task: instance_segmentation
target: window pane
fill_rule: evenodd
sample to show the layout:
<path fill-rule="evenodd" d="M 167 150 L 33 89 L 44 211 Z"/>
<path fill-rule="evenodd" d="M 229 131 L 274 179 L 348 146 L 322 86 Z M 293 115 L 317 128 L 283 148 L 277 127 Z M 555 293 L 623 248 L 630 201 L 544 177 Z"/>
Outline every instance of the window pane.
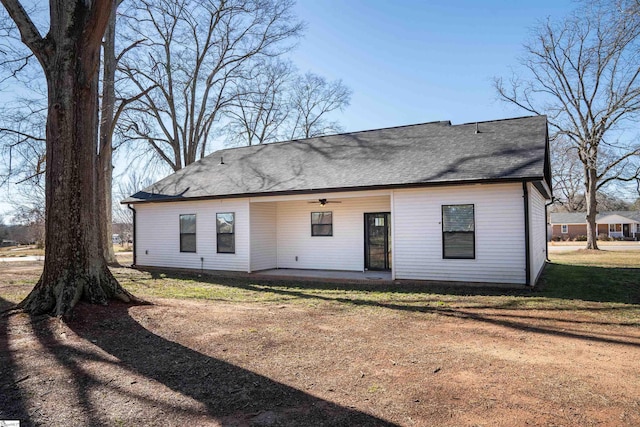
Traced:
<path fill-rule="evenodd" d="M 194 234 L 181 234 L 180 237 L 180 251 L 183 252 L 196 252 L 196 235 Z"/>
<path fill-rule="evenodd" d="M 217 233 L 234 233 L 234 213 L 217 213 L 216 216 L 216 221 Z"/>
<path fill-rule="evenodd" d="M 443 205 L 443 232 L 464 231 L 474 231 L 474 205 Z"/>
<path fill-rule="evenodd" d="M 180 215 L 180 233 L 196 233 L 196 214 L 187 214 L 185 215 Z"/>
<path fill-rule="evenodd" d="M 217 234 L 217 253 L 235 253 L 235 243 L 234 234 Z"/>
<path fill-rule="evenodd" d="M 443 232 L 444 246 L 444 258 L 474 258 L 474 233 L 470 232 Z"/>
<path fill-rule="evenodd" d="M 332 212 L 328 211 L 330 212 L 313 212 L 311 213 L 312 217 L 312 224 L 332 224 Z"/>
<path fill-rule="evenodd" d="M 316 224 L 312 225 L 312 236 L 332 236 L 332 225 L 330 224 L 327 225 L 323 224 Z"/>
<path fill-rule="evenodd" d="M 332 236 L 332 211 L 326 212 L 311 212 L 311 236 Z"/>

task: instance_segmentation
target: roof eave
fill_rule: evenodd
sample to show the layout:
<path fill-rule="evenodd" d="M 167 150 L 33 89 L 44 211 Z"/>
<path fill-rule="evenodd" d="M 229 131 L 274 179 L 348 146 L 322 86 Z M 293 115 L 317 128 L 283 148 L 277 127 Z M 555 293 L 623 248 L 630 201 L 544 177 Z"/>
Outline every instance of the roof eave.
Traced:
<path fill-rule="evenodd" d="M 343 187 L 291 190 L 264 192 L 243 193 L 233 194 L 200 196 L 190 197 L 164 197 L 156 199 L 136 199 L 128 198 L 120 202 L 122 205 L 135 204 L 195 201 L 208 200 L 226 199 L 288 195 L 312 194 L 357 191 L 366 191 L 392 189 L 415 188 L 470 185 L 533 182 L 544 197 L 550 196 L 545 189 L 549 190 L 546 185 L 544 176 L 535 176 L 533 177 L 505 178 L 499 178 L 455 181 L 443 181 L 420 183 L 388 184 L 384 185 L 363 186 L 353 187 Z"/>

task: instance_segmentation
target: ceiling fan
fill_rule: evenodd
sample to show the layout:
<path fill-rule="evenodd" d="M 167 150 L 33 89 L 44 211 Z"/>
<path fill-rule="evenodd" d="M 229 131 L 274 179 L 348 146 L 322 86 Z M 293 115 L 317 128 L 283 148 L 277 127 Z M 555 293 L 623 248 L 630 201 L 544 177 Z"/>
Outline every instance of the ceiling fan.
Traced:
<path fill-rule="evenodd" d="M 320 198 L 322 199 L 318 199 L 318 201 L 311 201 L 307 203 L 316 204 L 320 204 L 320 206 L 325 206 L 326 204 L 333 203 L 343 203 L 340 201 L 332 201 L 328 200 L 325 198 Z"/>

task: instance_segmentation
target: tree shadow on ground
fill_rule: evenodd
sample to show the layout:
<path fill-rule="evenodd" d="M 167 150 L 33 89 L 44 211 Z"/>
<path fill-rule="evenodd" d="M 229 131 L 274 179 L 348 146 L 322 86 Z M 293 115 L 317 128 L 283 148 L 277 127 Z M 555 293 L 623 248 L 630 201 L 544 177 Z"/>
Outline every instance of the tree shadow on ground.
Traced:
<path fill-rule="evenodd" d="M 296 281 L 268 281 L 208 276 L 198 277 L 197 281 L 263 293 L 270 293 L 282 296 L 285 300 L 304 299 L 339 303 L 360 306 L 369 306 L 411 312 L 436 314 L 447 317 L 463 318 L 523 331 L 569 338 L 631 346 L 640 346 L 640 336 L 626 334 L 618 335 L 601 333 L 590 331 L 589 327 L 597 325 L 629 327 L 635 329 L 640 325 L 636 322 L 615 321 L 605 322 L 594 320 L 577 320 L 560 317 L 535 317 L 523 314 L 528 310 L 610 312 L 621 310 L 628 310 L 634 307 L 616 306 L 578 308 L 571 306 L 540 308 L 523 307 L 518 300 L 506 300 L 495 304 L 463 306 L 456 307 L 451 304 L 439 305 L 441 295 L 521 296 L 531 298 L 541 297 L 576 299 L 603 302 L 628 302 L 640 287 L 639 280 L 633 272 L 629 276 L 623 275 L 619 292 L 604 289 L 601 295 L 592 295 L 583 287 L 577 286 L 544 288 L 540 291 L 490 288 L 448 287 L 402 282 L 396 285 L 379 284 L 343 283 Z M 413 300 L 409 299 L 388 300 L 383 298 L 368 298 L 369 292 L 414 293 L 434 294 L 434 298 Z M 192 279 L 196 276 L 183 273 L 165 273 L 151 272 L 157 278 L 166 277 Z M 583 271 L 580 267 L 560 266 L 569 268 L 587 277 L 593 277 L 593 268 L 587 268 Z M 345 296 L 323 292 L 328 290 L 353 291 L 357 294 Z M 558 325 L 532 325 L 533 320 L 554 322 Z M 595 289 L 600 289 L 603 285 L 594 282 Z M 500 314 L 502 310 L 515 312 Z M 480 312 L 487 309 L 493 313 Z M 604 273 L 608 278 L 612 275 Z"/>
<path fill-rule="evenodd" d="M 240 275 L 234 277 L 227 274 L 208 271 L 197 273 L 168 269 L 139 269 L 149 273 L 155 279 L 170 278 L 196 280 L 200 282 L 241 288 L 245 285 L 259 283 L 264 286 L 306 290 L 332 290 L 402 294 L 416 293 L 452 296 L 508 296 L 534 298 L 549 298 L 629 304 L 640 304 L 640 269 L 592 267 L 577 266 L 549 263 L 536 288 L 506 288 L 489 284 L 472 286 L 461 283 L 452 284 L 444 282 L 399 280 L 393 283 L 353 281 L 311 280 L 305 278 L 301 280 L 276 278 L 258 273 L 251 277 Z M 574 310 L 573 306 L 559 309 Z"/>
<path fill-rule="evenodd" d="M 23 421 L 23 425 L 30 425 L 29 414 L 27 410 L 24 396 L 19 386 L 20 383 L 26 379 L 26 375 L 19 375 L 18 372 L 13 352 L 9 347 L 9 317 L 5 315 L 0 315 L 0 420 L 19 420 Z M 0 313 L 13 307 L 15 304 L 0 297 Z"/>
<path fill-rule="evenodd" d="M 205 415 L 225 425 L 278 425 L 393 426 L 394 424 L 367 414 L 312 396 L 304 392 L 242 368 L 203 354 L 154 334 L 131 317 L 128 311 L 131 306 L 115 302 L 106 307 L 91 306 L 88 311 L 79 311 L 77 317 L 67 324 L 74 332 L 120 360 L 124 368 L 157 382 L 176 392 L 202 403 L 206 408 Z M 67 349 L 55 352 L 61 363 L 74 373 L 78 386 L 77 392 L 86 396 L 93 380 L 85 380 L 77 360 L 83 356 Z M 41 332 L 42 342 L 49 342 L 51 331 L 45 330 Z M 92 403 L 85 399 L 78 399 L 91 413 Z"/>

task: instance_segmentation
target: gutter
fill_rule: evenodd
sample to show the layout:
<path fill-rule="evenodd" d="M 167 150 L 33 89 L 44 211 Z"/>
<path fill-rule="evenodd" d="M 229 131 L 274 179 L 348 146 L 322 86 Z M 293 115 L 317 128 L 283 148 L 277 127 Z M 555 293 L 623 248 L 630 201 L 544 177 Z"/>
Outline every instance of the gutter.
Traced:
<path fill-rule="evenodd" d="M 128 209 L 132 210 L 133 216 L 133 260 L 132 267 L 135 267 L 137 264 L 137 254 L 136 247 L 137 243 L 136 228 L 136 209 L 132 207 L 132 205 L 131 204 L 127 204 Z"/>

